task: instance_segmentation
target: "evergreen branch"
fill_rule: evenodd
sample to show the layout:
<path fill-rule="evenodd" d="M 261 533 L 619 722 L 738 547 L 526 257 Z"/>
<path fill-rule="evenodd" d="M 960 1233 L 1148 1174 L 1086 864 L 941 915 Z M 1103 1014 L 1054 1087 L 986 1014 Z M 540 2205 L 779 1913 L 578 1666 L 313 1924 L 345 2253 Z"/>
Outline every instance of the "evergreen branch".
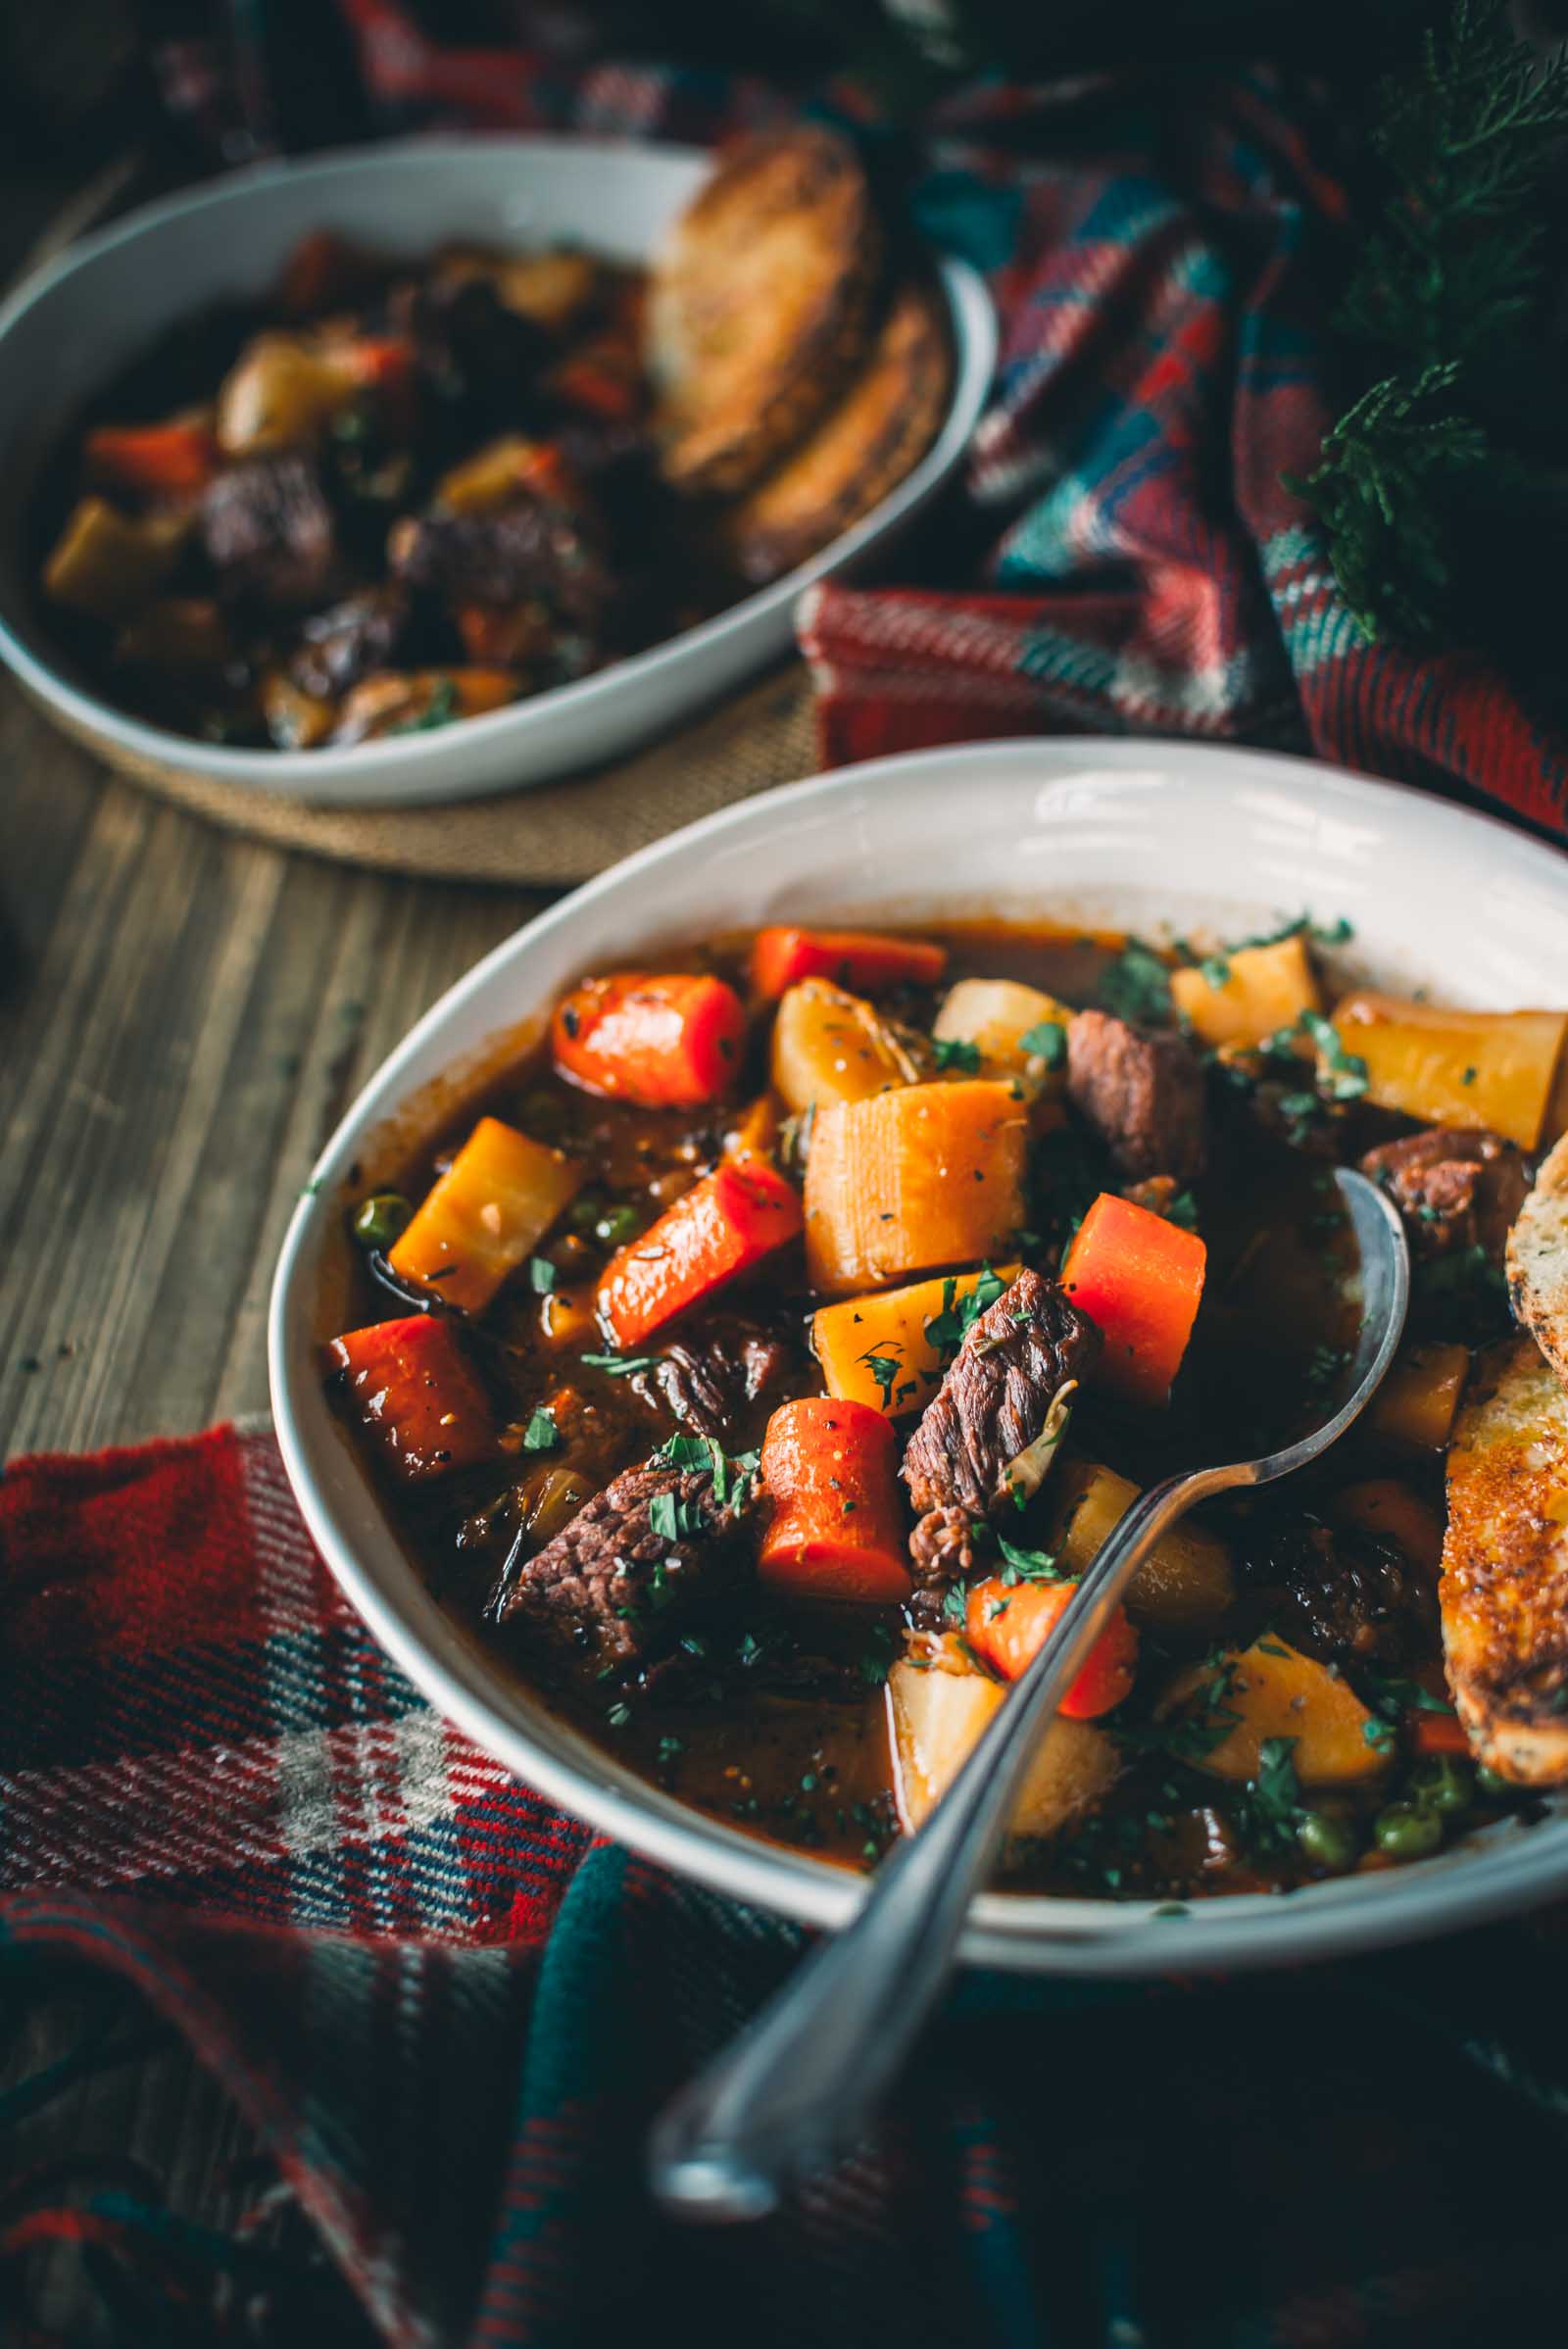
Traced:
<path fill-rule="evenodd" d="M 1340 317 L 1341 327 L 1381 359 L 1381 375 L 1325 436 L 1320 464 L 1306 479 L 1286 481 L 1322 515 L 1340 586 L 1363 635 L 1418 643 L 1438 635 L 1451 607 L 1453 512 L 1457 476 L 1485 466 L 1494 483 L 1517 482 L 1524 469 L 1508 442 L 1508 423 L 1534 374 L 1528 343 L 1541 314 L 1545 248 L 1539 195 L 1555 149 L 1568 127 L 1568 54 L 1543 67 L 1510 30 L 1505 0 L 1455 0 L 1446 26 L 1426 31 L 1414 69 L 1381 85 L 1382 120 L 1370 142 L 1388 169 L 1390 185 L 1381 223 L 1366 239 Z"/>

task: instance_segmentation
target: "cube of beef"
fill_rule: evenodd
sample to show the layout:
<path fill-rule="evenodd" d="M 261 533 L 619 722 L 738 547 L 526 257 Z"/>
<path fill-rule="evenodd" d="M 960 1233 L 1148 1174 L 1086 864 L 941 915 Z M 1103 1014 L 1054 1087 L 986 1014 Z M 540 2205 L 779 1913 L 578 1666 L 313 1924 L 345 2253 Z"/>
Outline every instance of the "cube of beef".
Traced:
<path fill-rule="evenodd" d="M 330 594 L 339 563 L 333 518 L 314 458 L 303 452 L 291 451 L 253 460 L 218 472 L 204 494 L 200 520 L 207 554 L 225 595 L 251 601 L 272 610 L 295 610 L 321 602 Z"/>
<path fill-rule="evenodd" d="M 751 1548 L 741 1533 L 747 1505 L 733 1487 L 720 1504 L 710 1471 L 653 1464 L 625 1471 L 582 1508 L 544 1548 L 510 1570 L 492 1607 L 496 1619 L 560 1666 L 588 1680 L 628 1680 L 672 1645 L 682 1631 L 706 1607 L 726 1605 L 752 1574 Z"/>
<path fill-rule="evenodd" d="M 1113 1015 L 1093 1009 L 1075 1013 L 1067 1028 L 1068 1093 L 1073 1104 L 1107 1147 L 1117 1167 L 1133 1179 L 1164 1174 L 1186 1183 L 1202 1173 L 1205 1157 L 1204 1072 L 1186 1039 L 1171 1031 L 1144 1031 Z"/>
<path fill-rule="evenodd" d="M 1053 1401 L 1064 1384 L 1084 1378 L 1100 1349 L 1099 1332 L 1054 1282 L 1027 1268 L 973 1323 L 906 1447 L 902 1473 L 919 1520 L 911 1541 L 917 1589 L 936 1592 L 973 1566 L 972 1523 L 988 1517 L 1005 1491 L 1007 1470 L 1044 1431 Z"/>

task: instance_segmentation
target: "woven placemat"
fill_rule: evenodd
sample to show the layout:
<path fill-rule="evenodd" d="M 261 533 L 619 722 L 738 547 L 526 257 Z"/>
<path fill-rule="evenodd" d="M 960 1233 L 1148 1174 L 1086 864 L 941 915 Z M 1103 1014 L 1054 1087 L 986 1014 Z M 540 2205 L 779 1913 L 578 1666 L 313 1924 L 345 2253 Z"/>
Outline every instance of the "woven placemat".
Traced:
<path fill-rule="evenodd" d="M 689 821 L 770 787 L 811 773 L 817 764 L 809 677 L 804 662 L 796 661 L 631 759 L 559 782 L 472 800 L 418 807 L 323 807 L 187 776 L 116 753 L 115 764 L 141 786 L 218 824 L 271 843 L 362 866 L 433 878 L 556 885 L 578 882 Z M 83 734 L 87 746 L 102 756 L 102 746 Z"/>

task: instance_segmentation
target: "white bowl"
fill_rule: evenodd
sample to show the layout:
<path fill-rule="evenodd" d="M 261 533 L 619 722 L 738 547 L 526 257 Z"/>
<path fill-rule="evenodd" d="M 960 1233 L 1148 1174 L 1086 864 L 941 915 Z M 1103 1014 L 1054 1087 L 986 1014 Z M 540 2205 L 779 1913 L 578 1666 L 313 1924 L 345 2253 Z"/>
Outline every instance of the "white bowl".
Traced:
<path fill-rule="evenodd" d="M 1299 910 L 1355 923 L 1354 959 L 1369 975 L 1484 1007 L 1568 1003 L 1568 860 L 1502 825 L 1406 791 L 1296 759 L 1200 747 L 1063 740 L 1005 743 L 877 761 L 770 792 L 700 822 L 619 864 L 501 945 L 433 1007 L 370 1082 L 328 1146 L 287 1233 L 271 1296 L 270 1383 L 284 1462 L 309 1526 L 334 1575 L 376 1638 L 426 1695 L 479 1744 L 555 1802 L 681 1873 L 815 1925 L 843 1924 L 861 1896 L 861 1880 L 820 1860 L 753 1839 L 647 1784 L 553 1716 L 442 1613 L 420 1584 L 325 1403 L 318 1365 L 318 1283 L 329 1240 L 341 1247 L 341 1195 L 352 1163 L 376 1166 L 376 1136 L 422 1088 L 542 1009 L 584 969 L 710 931 L 787 918 L 1007 913 L 1125 926 L 1245 934 Z M 991 1893 L 976 1901 L 964 1947 L 969 1959 L 1020 1969 L 1107 1975 L 1275 1963 L 1392 1941 L 1527 1905 L 1568 1885 L 1568 1814 L 1530 1828 L 1510 1819 L 1428 1862 L 1280 1894 L 1199 1901 L 1178 1921 L 1140 1903 Z"/>
<path fill-rule="evenodd" d="M 628 751 L 788 652 L 794 604 L 804 587 L 861 559 L 915 514 L 958 465 L 979 416 L 996 361 L 997 321 L 980 276 L 959 261 L 941 263 L 957 365 L 949 416 L 927 455 L 864 519 L 786 576 L 696 626 L 587 678 L 453 726 L 339 749 L 289 752 L 212 746 L 121 712 L 83 680 L 51 642 L 33 583 L 23 575 L 29 539 L 24 514 L 42 464 L 84 402 L 172 324 L 212 303 L 264 294 L 301 234 L 324 225 L 393 254 L 421 255 L 452 239 L 520 248 L 565 239 L 623 262 L 644 262 L 711 168 L 699 150 L 547 137 L 469 139 L 410 142 L 239 173 L 209 189 L 138 211 L 28 280 L 0 314 L 0 654 L 46 706 L 113 761 L 203 776 L 320 804 L 434 802 L 533 784 Z"/>

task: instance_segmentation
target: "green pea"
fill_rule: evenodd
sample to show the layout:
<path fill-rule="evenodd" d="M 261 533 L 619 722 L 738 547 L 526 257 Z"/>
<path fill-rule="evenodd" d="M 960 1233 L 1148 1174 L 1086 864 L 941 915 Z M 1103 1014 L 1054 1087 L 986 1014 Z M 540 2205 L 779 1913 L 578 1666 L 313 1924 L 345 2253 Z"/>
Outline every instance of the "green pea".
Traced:
<path fill-rule="evenodd" d="M 408 1199 L 395 1192 L 382 1192 L 368 1197 L 355 1212 L 352 1223 L 353 1236 L 368 1250 L 385 1251 L 392 1247 L 411 1221 L 414 1209 Z"/>
<path fill-rule="evenodd" d="M 563 1104 L 557 1096 L 542 1088 L 528 1092 L 519 1105 L 519 1123 L 523 1131 L 533 1139 L 548 1140 L 562 1131 L 564 1123 Z"/>
<path fill-rule="evenodd" d="M 1350 1822 L 1330 1812 L 1310 1810 L 1302 1814 L 1296 1829 L 1301 1853 L 1314 1865 L 1332 1873 L 1344 1872 L 1352 1866 L 1358 1854 L 1358 1840 Z"/>
<path fill-rule="evenodd" d="M 578 1195 L 567 1211 L 567 1222 L 571 1229 L 581 1232 L 591 1232 L 605 1211 L 605 1200 L 602 1193 L 587 1191 Z"/>
<path fill-rule="evenodd" d="M 1490 1801 L 1503 1801 L 1511 1799 L 1516 1791 L 1511 1782 L 1488 1765 L 1478 1765 L 1474 1774 L 1476 1789 L 1479 1795 Z"/>
<path fill-rule="evenodd" d="M 1446 1815 L 1457 1814 L 1470 1808 L 1475 1796 L 1475 1780 L 1469 1765 L 1460 1757 L 1444 1755 L 1426 1759 L 1412 1772 L 1409 1784 L 1412 1799 L 1421 1807 Z"/>
<path fill-rule="evenodd" d="M 1379 1813 L 1374 1823 L 1374 1836 L 1379 1848 L 1396 1860 L 1408 1861 L 1428 1856 L 1442 1845 L 1444 1832 L 1442 1819 L 1437 1813 L 1409 1802 L 1396 1802 Z"/>
<path fill-rule="evenodd" d="M 607 1246 L 617 1247 L 624 1245 L 637 1236 L 642 1227 L 642 1218 L 631 1204 L 623 1203 L 611 1207 L 596 1220 L 593 1228 L 595 1238 Z"/>

